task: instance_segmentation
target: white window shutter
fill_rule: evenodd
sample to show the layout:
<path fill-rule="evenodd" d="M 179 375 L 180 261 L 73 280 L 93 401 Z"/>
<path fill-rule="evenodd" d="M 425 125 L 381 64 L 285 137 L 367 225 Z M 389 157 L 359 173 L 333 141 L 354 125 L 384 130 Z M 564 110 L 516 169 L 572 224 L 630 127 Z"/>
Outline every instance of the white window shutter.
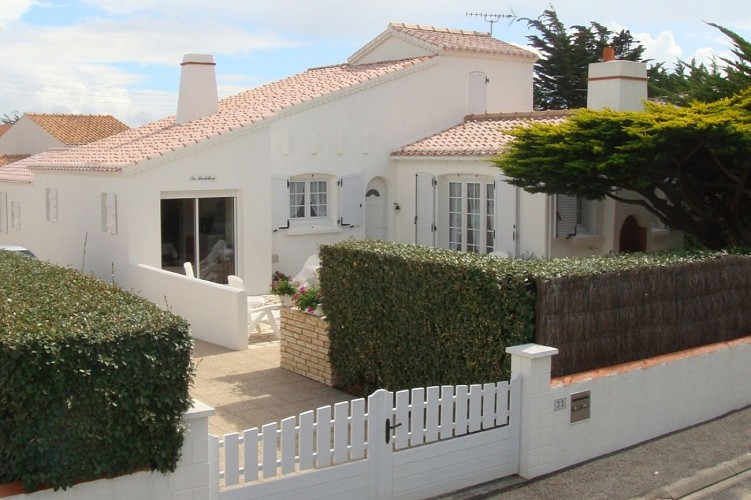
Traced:
<path fill-rule="evenodd" d="M 0 192 L 0 233 L 6 234 L 8 231 L 8 214 L 7 197 L 7 193 L 4 192 Z"/>
<path fill-rule="evenodd" d="M 416 173 L 416 186 L 415 203 L 416 207 L 415 222 L 415 243 L 417 244 L 435 247 L 435 199 L 436 183 L 435 178 L 432 174 L 424 173 Z"/>
<path fill-rule="evenodd" d="M 272 226 L 273 230 L 289 227 L 289 204 L 288 181 L 287 177 L 276 175 L 272 175 L 271 185 L 272 193 L 272 204 L 271 208 Z"/>
<path fill-rule="evenodd" d="M 116 195 L 112 193 L 101 193 L 101 200 L 102 231 L 111 234 L 117 234 L 117 206 Z"/>
<path fill-rule="evenodd" d="M 46 188 L 46 220 L 50 222 L 57 223 L 58 221 L 58 194 L 56 188 Z"/>
<path fill-rule="evenodd" d="M 516 245 L 518 229 L 517 226 L 517 197 L 518 189 L 514 186 L 508 183 L 505 176 L 500 176 L 495 179 L 495 236 L 494 247 L 495 251 L 504 252 L 510 257 L 514 257 L 516 253 Z"/>
<path fill-rule="evenodd" d="M 576 235 L 576 197 L 562 194 L 558 194 L 554 196 L 556 200 L 555 229 L 555 238 L 564 238 Z"/>
<path fill-rule="evenodd" d="M 485 114 L 487 111 L 487 77 L 485 73 L 480 71 L 474 71 L 469 74 L 469 103 L 468 114 Z"/>
<path fill-rule="evenodd" d="M 363 176 L 359 174 L 356 174 L 342 177 L 339 182 L 340 204 L 340 226 L 358 226 L 362 225 L 363 197 Z"/>

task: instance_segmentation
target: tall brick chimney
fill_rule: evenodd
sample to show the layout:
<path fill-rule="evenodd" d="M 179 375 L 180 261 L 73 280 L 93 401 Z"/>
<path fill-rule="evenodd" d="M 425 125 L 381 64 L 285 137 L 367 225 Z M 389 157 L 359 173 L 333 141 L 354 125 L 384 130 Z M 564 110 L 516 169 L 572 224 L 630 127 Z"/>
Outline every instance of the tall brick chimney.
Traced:
<path fill-rule="evenodd" d="M 604 51 L 602 62 L 589 64 L 588 77 L 587 108 L 598 109 L 608 108 L 619 111 L 639 111 L 643 109 L 643 102 L 647 100 L 647 72 L 645 63 L 614 59 L 612 47 Z"/>
<path fill-rule="evenodd" d="M 199 54 L 187 54 L 183 56 L 176 121 L 178 125 L 218 112 L 218 96 L 213 55 Z"/>

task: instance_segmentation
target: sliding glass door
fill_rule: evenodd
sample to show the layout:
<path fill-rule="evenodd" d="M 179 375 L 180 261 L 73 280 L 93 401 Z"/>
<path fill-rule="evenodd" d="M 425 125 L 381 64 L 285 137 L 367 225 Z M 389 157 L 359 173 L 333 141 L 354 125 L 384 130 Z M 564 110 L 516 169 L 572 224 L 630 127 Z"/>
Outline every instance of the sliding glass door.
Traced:
<path fill-rule="evenodd" d="M 235 199 L 231 197 L 208 197 L 204 198 L 178 198 L 161 200 L 162 269 L 184 274 L 184 263 L 188 261 L 192 264 L 196 277 L 218 283 L 227 284 L 227 275 L 236 274 L 235 239 Z"/>

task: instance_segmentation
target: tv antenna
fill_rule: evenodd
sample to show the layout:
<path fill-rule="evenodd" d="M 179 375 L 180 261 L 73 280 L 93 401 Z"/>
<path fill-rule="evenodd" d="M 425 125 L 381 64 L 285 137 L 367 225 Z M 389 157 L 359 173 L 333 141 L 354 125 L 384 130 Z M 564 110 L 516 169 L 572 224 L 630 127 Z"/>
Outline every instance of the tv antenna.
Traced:
<path fill-rule="evenodd" d="M 512 14 L 503 14 L 481 13 L 476 13 L 466 12 L 465 15 L 469 17 L 482 17 L 484 21 L 490 23 L 490 34 L 492 37 L 493 31 L 493 24 L 497 23 L 501 19 L 514 19 L 516 16 Z"/>

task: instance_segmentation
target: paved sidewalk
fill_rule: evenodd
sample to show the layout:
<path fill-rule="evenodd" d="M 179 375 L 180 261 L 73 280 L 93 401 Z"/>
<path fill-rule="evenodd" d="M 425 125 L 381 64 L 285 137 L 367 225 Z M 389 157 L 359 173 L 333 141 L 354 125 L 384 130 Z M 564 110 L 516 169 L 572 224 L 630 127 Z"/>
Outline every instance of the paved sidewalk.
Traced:
<path fill-rule="evenodd" d="M 193 355 L 197 368 L 191 396 L 217 409 L 217 414 L 209 418 L 209 432 L 217 436 L 261 426 L 306 411 L 352 399 L 352 396 L 291 372 L 280 367 L 279 342 L 271 335 L 252 335 L 249 347 L 246 351 L 234 351 L 196 339 Z"/>

